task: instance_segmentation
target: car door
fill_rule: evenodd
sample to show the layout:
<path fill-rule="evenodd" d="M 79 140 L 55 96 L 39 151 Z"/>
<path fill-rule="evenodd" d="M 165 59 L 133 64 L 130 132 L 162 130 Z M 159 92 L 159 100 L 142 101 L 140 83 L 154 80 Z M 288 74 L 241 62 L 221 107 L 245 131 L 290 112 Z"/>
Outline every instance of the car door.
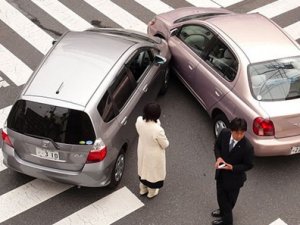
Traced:
<path fill-rule="evenodd" d="M 210 109 L 212 107 L 224 97 L 233 87 L 238 67 L 238 61 L 232 50 L 218 37 L 215 37 L 212 41 L 211 45 L 207 48 L 205 54 L 199 58 L 199 65 L 196 70 L 197 70 L 194 82 L 193 83 L 193 88 L 195 92 L 200 99 L 206 109 Z"/>

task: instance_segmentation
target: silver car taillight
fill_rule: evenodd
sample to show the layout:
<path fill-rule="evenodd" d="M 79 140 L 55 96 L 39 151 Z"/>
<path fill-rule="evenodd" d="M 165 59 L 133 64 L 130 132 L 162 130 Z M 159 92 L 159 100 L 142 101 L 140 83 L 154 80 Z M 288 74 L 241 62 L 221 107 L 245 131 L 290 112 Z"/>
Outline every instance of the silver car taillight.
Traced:
<path fill-rule="evenodd" d="M 89 153 L 87 157 L 87 163 L 93 163 L 102 161 L 106 156 L 107 152 L 107 148 L 102 139 L 98 139 L 94 142 L 93 149 L 89 151 Z"/>
<path fill-rule="evenodd" d="M 6 122 L 5 123 L 2 130 L 1 129 L 1 134 L 3 141 L 3 142 L 12 147 L 13 147 L 12 142 L 11 142 L 9 137 L 7 133 L 7 129 Z"/>

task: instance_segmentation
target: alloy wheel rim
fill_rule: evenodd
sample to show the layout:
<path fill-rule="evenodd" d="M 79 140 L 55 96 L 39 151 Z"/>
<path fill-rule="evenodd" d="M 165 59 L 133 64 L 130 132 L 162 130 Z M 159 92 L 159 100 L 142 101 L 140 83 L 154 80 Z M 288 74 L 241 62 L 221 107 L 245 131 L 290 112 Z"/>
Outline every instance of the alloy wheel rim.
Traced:
<path fill-rule="evenodd" d="M 124 164 L 124 155 L 120 155 L 117 160 L 115 170 L 115 180 L 118 181 L 120 180 L 123 174 L 124 166 L 125 162 Z"/>
<path fill-rule="evenodd" d="M 218 136 L 223 128 L 227 128 L 227 127 L 224 121 L 220 120 L 218 120 L 215 124 L 215 132 L 216 138 Z"/>

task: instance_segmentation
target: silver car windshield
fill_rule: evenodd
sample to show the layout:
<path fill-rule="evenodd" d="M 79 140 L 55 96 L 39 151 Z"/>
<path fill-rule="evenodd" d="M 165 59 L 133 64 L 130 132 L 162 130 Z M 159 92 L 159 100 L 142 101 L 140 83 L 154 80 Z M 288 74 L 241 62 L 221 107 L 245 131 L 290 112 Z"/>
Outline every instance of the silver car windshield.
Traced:
<path fill-rule="evenodd" d="M 300 57 L 294 57 L 292 58 L 287 58 L 269 61 L 250 65 L 248 71 L 250 84 L 250 88 L 254 98 L 260 101 L 278 101 L 299 98 L 300 96 Z"/>

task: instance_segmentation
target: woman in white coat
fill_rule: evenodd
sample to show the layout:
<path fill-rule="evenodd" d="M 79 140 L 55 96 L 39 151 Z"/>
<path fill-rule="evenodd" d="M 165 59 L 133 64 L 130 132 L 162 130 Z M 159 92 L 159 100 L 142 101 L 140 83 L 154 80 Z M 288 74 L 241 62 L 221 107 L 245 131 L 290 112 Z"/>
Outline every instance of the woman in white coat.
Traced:
<path fill-rule="evenodd" d="M 139 136 L 138 141 L 137 153 L 138 163 L 138 172 L 140 183 L 140 194 L 142 195 L 147 194 L 147 198 L 152 198 L 158 194 L 159 190 L 163 185 L 166 175 L 166 161 L 165 148 L 168 148 L 169 142 L 165 134 L 164 129 L 160 125 L 159 116 L 160 118 L 161 110 L 159 104 L 155 103 L 148 103 L 144 108 L 143 113 L 143 117 L 138 117 L 136 123 L 136 128 Z"/>

